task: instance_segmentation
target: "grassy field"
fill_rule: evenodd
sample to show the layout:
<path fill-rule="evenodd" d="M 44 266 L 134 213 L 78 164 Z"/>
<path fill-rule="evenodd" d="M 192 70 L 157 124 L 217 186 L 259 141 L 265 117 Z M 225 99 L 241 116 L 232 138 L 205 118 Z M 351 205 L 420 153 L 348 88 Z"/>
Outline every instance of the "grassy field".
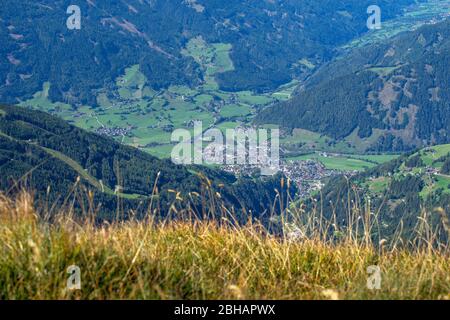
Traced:
<path fill-rule="evenodd" d="M 432 147 L 425 150 L 423 150 L 419 153 L 425 165 L 438 167 L 442 165 L 442 164 L 433 163 L 440 158 L 450 153 L 450 144 L 445 144 L 447 145 L 441 145 Z"/>
<path fill-rule="evenodd" d="M 307 155 L 290 158 L 288 160 L 317 160 L 323 164 L 327 169 L 334 170 L 363 170 L 373 166 L 367 162 L 357 159 L 352 159 L 341 157 L 326 157 L 315 154 Z"/>
<path fill-rule="evenodd" d="M 442 189 L 442 192 L 445 193 L 450 194 L 450 177 L 448 176 L 441 175 L 437 174 L 439 175 L 429 176 L 423 176 L 423 179 L 425 183 L 425 185 L 423 189 L 420 193 L 420 195 L 422 199 L 426 199 L 430 194 L 435 192 L 439 189 Z"/>
<path fill-rule="evenodd" d="M 51 224 L 40 218 L 32 206 L 33 201 L 28 194 L 23 193 L 13 200 L 0 195 L 0 274 L 0 299 L 367 299 L 450 299 L 450 269 L 448 249 L 439 251 L 429 246 L 407 249 L 378 250 L 368 243 L 345 239 L 338 243 L 330 243 L 314 237 L 297 240 L 286 237 L 275 237 L 265 233 L 258 224 L 237 227 L 227 223 L 219 224 L 212 222 L 168 222 L 161 224 L 133 221 L 95 226 L 88 220 L 76 220 L 66 211 Z M 80 268 L 81 289 L 73 291 L 67 289 L 68 267 L 73 265 Z M 380 267 L 381 285 L 379 290 L 370 290 L 367 285 L 370 274 L 366 270 L 371 266 Z"/>
<path fill-rule="evenodd" d="M 296 80 L 284 85 L 274 92 L 263 94 L 257 94 L 249 91 L 235 92 L 225 92 L 220 90 L 215 78 L 217 74 L 234 70 L 233 62 L 230 57 L 231 45 L 223 43 L 207 43 L 200 37 L 190 39 L 182 54 L 193 58 L 200 66 L 204 75 L 204 82 L 197 87 L 179 86 L 174 86 L 156 91 L 146 85 L 148 81 L 146 77 L 141 71 L 139 65 L 135 65 L 125 68 L 123 74 L 116 79 L 116 88 L 112 92 L 100 91 L 97 96 L 98 107 L 84 106 L 73 108 L 69 105 L 50 101 L 47 95 L 52 83 L 46 82 L 41 91 L 36 93 L 32 99 L 22 102 L 21 105 L 27 106 L 54 114 L 82 128 L 92 131 L 96 131 L 103 128 L 118 129 L 127 129 L 127 134 L 114 136 L 117 140 L 144 150 L 161 158 L 170 158 L 171 132 L 176 129 L 190 129 L 193 120 L 202 121 L 205 130 L 212 126 L 234 128 L 244 123 L 249 123 L 258 109 L 267 104 L 280 100 L 288 99 L 297 85 Z"/>
<path fill-rule="evenodd" d="M 400 155 L 387 154 L 384 154 L 380 155 L 351 155 L 351 157 L 358 159 L 360 159 L 377 163 L 378 164 L 384 163 L 392 160 L 397 158 Z"/>
<path fill-rule="evenodd" d="M 381 178 L 377 178 L 371 181 L 370 182 L 368 185 L 370 191 L 375 194 L 383 194 L 388 187 L 391 182 L 391 179 L 387 177 L 379 177 Z"/>
<path fill-rule="evenodd" d="M 243 117 L 247 116 L 251 114 L 251 108 L 246 105 L 228 105 L 222 108 L 220 114 L 221 116 L 226 118 Z"/>
<path fill-rule="evenodd" d="M 110 134 L 118 141 L 138 148 L 160 158 L 170 158 L 172 149 L 171 134 L 176 129 L 191 129 L 194 121 L 202 121 L 204 131 L 213 126 L 222 130 L 233 129 L 243 124 L 249 124 L 258 110 L 271 103 L 289 99 L 299 83 L 295 80 L 282 86 L 274 92 L 259 95 L 249 91 L 233 92 L 225 92 L 220 90 L 214 77 L 219 73 L 230 71 L 234 69 L 233 63 L 230 57 L 231 46 L 223 43 L 210 44 L 198 37 L 190 40 L 182 53 L 193 58 L 201 67 L 204 75 L 204 83 L 196 87 L 174 86 L 157 91 L 147 86 L 147 79 L 140 69 L 139 65 L 134 65 L 124 69 L 123 74 L 116 79 L 116 89 L 111 92 L 102 91 L 97 94 L 98 107 L 82 106 L 75 108 L 67 104 L 49 101 L 48 93 L 52 83 L 46 82 L 41 91 L 35 94 L 33 98 L 22 103 L 22 105 L 45 111 L 56 115 L 83 129 L 94 131 L 109 129 Z M 304 129 L 295 129 L 292 134 L 283 136 L 280 141 L 282 147 L 296 154 L 300 152 L 323 151 L 345 154 L 363 153 L 366 146 L 374 142 L 377 137 L 364 140 L 358 138 L 356 133 L 346 141 L 339 141 Z M 346 171 L 361 170 L 392 159 L 388 156 L 379 156 L 375 159 L 359 157 L 324 157 L 316 156 L 312 158 L 321 161 L 327 168 Z M 308 68 L 315 68 L 308 60 L 301 60 L 301 64 Z M 299 160 L 312 159 L 307 157 L 300 157 Z"/>
<path fill-rule="evenodd" d="M 316 160 L 322 163 L 326 168 L 331 170 L 348 171 L 354 171 L 352 170 L 361 171 L 370 168 L 374 167 L 378 164 L 386 162 L 391 160 L 397 157 L 396 155 L 354 155 L 338 154 L 340 155 L 330 154 L 325 156 L 323 153 L 315 153 L 307 154 L 299 156 L 286 158 L 291 161 L 295 160 L 299 160 L 303 161 L 308 160 Z"/>
<path fill-rule="evenodd" d="M 432 193 L 436 192 L 438 189 L 442 189 L 442 193 L 450 193 L 450 176 L 439 173 L 443 165 L 443 162 L 437 161 L 450 153 L 450 145 L 441 145 L 425 148 L 411 155 L 409 158 L 410 159 L 419 155 L 423 163 L 413 168 L 408 168 L 405 162 L 401 164 L 398 171 L 392 176 L 396 179 L 403 179 L 405 176 L 410 175 L 420 176 L 425 183 L 423 189 L 420 193 L 421 198 L 424 200 Z M 382 195 L 388 188 L 388 184 L 392 181 L 392 177 L 380 177 L 381 178 L 372 179 L 363 185 L 368 187 L 370 191 L 378 195 Z M 351 155 L 351 157 L 364 159 L 373 162 L 382 163 L 395 158 L 395 155 L 385 155 L 363 156 Z M 433 168 L 435 169 L 431 174 L 429 170 Z"/>
<path fill-rule="evenodd" d="M 296 152 L 301 151 L 305 152 L 316 151 L 324 151 L 332 153 L 349 154 L 362 154 L 383 134 L 380 130 L 376 129 L 371 137 L 362 139 L 358 135 L 358 128 L 351 134 L 343 140 L 336 140 L 328 136 L 307 130 L 297 128 L 281 137 L 280 141 L 287 150 L 294 149 Z"/>
<path fill-rule="evenodd" d="M 450 177 L 448 176 L 437 175 L 436 180 L 436 184 L 437 188 L 440 188 L 444 189 L 444 192 L 449 193 L 450 193 Z"/>
<path fill-rule="evenodd" d="M 341 142 L 331 146 L 329 142 L 334 142 L 332 138 L 310 131 L 303 129 L 294 129 L 291 134 L 286 135 L 280 139 L 281 143 L 288 147 L 293 144 L 295 145 L 299 144 L 303 144 L 303 148 L 306 150 L 319 150 L 323 151 L 326 150 L 338 152 L 352 151 L 353 150 L 343 142 Z"/>
<path fill-rule="evenodd" d="M 367 69 L 369 71 L 375 72 L 376 73 L 380 76 L 382 77 L 386 76 L 390 74 L 396 70 L 402 67 L 402 65 L 398 66 L 390 67 L 375 67 Z"/>

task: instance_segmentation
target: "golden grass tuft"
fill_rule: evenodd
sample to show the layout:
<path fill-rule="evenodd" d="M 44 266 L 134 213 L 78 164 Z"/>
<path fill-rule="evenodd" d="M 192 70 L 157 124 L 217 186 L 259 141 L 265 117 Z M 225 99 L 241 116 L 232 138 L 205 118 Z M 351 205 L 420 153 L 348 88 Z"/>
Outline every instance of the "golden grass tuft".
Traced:
<path fill-rule="evenodd" d="M 0 194 L 0 299 L 450 299 L 450 268 L 448 251 L 424 247 L 412 249 L 393 249 L 385 252 L 367 244 L 364 238 L 359 244 L 352 239 L 333 243 L 314 238 L 290 239 L 270 235 L 259 225 L 250 223 L 240 227 L 231 224 L 208 221 L 175 222 L 129 221 L 97 226 L 89 220 L 76 222 L 70 215 L 61 214 L 52 224 L 40 218 L 33 208 L 33 198 L 23 191 L 14 200 Z M 373 265 L 380 266 L 382 279 L 380 290 L 369 290 L 367 286 L 367 268 Z M 67 287 L 67 267 L 77 265 L 81 271 L 81 290 L 70 291 Z"/>

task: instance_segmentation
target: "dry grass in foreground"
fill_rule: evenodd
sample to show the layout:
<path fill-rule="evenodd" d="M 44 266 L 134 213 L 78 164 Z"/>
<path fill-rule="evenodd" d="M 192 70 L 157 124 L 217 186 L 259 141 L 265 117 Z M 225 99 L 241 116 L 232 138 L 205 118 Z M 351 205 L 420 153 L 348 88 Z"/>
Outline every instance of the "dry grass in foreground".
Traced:
<path fill-rule="evenodd" d="M 313 239 L 295 242 L 270 236 L 259 227 L 254 225 L 236 228 L 229 224 L 220 225 L 210 222 L 154 224 L 150 222 L 126 222 L 100 227 L 88 222 L 77 223 L 65 215 L 52 224 L 42 221 L 34 211 L 31 197 L 24 193 L 12 200 L 0 195 L 0 299 L 7 299 L 450 299 L 450 269 L 448 252 L 437 251 L 429 247 L 408 250 L 398 249 L 384 252 L 367 245 L 345 240 L 336 245 Z M 66 287 L 68 277 L 67 268 L 71 265 L 78 265 L 81 271 L 81 290 L 69 291 Z M 380 290 L 368 290 L 367 285 L 367 268 L 372 265 L 380 266 L 382 279 Z"/>

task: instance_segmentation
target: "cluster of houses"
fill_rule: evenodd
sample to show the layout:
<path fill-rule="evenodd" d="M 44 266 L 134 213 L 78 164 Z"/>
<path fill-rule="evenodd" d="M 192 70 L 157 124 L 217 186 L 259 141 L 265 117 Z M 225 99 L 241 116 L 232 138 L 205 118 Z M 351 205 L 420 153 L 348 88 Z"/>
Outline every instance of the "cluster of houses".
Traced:
<path fill-rule="evenodd" d="M 311 196 L 315 191 L 319 191 L 323 186 L 323 179 L 330 176 L 342 174 L 342 171 L 330 170 L 326 168 L 323 164 L 315 160 L 307 160 L 305 161 L 282 161 L 279 167 L 279 172 L 283 173 L 288 178 L 297 186 L 299 197 L 304 198 Z M 258 172 L 261 166 L 255 165 L 235 165 L 226 165 L 222 166 L 222 169 L 235 175 L 242 176 L 250 176 Z"/>
<path fill-rule="evenodd" d="M 130 126 L 127 127 L 101 127 L 96 130 L 97 135 L 98 134 L 107 136 L 112 137 L 116 137 L 127 136 L 133 128 Z"/>
<path fill-rule="evenodd" d="M 323 188 L 323 179 L 330 176 L 342 174 L 342 172 L 328 169 L 321 163 L 315 160 L 306 160 L 304 161 L 292 161 L 284 162 L 281 166 L 281 170 L 284 174 L 287 177 L 297 185 L 299 197 L 304 198 L 311 196 L 311 194 Z"/>

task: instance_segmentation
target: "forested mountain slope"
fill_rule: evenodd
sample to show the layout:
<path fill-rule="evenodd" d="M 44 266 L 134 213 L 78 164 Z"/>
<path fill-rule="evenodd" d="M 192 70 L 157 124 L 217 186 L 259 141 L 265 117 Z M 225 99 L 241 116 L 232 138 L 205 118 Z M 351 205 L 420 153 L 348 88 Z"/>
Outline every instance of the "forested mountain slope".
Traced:
<path fill-rule="evenodd" d="M 291 101 L 270 107 L 260 114 L 258 123 L 276 123 L 288 128 L 303 128 L 322 133 L 334 138 L 343 139 L 353 134 L 361 138 L 371 137 L 375 142 L 371 147 L 371 151 L 399 151 L 424 145 L 449 143 L 450 138 L 450 21 L 424 26 L 416 31 L 402 34 L 388 41 L 358 49 L 325 66 L 311 78 Z"/>
<path fill-rule="evenodd" d="M 200 36 L 208 43 L 226 43 L 232 46 L 231 56 L 235 69 L 216 76 L 222 90 L 253 90 L 262 91 L 275 88 L 290 81 L 294 75 L 299 77 L 310 72 L 311 67 L 329 59 L 336 47 L 367 31 L 366 22 L 368 5 L 379 4 L 383 9 L 383 18 L 388 19 L 400 13 L 403 8 L 414 0 L 318 0 L 314 1 L 302 0 L 263 1 L 245 0 L 218 1 L 214 0 L 129 0 L 123 1 L 3 0 L 0 10 L 0 102 L 13 104 L 30 98 L 35 93 L 41 90 L 45 82 L 51 83 L 50 100 L 74 104 L 97 105 L 95 93 L 102 89 L 114 87 L 116 78 L 124 73 L 124 69 L 137 64 L 148 79 L 151 88 L 156 89 L 176 85 L 194 86 L 202 82 L 204 75 L 196 60 L 182 54 L 189 40 Z M 67 30 L 66 21 L 69 16 L 66 12 L 69 5 L 78 5 L 81 9 L 81 30 Z"/>
<path fill-rule="evenodd" d="M 102 205 L 101 214 L 105 217 L 111 216 L 120 204 L 125 214 L 130 209 L 142 214 L 145 210 L 156 185 L 158 193 L 157 202 L 164 214 L 177 196 L 189 202 L 190 193 L 205 194 L 204 198 L 193 199 L 193 203 L 204 209 L 210 204 L 201 203 L 209 198 L 208 192 L 219 192 L 224 202 L 237 210 L 238 215 L 241 208 L 251 211 L 257 216 L 267 211 L 267 204 L 276 198 L 276 188 L 283 193 L 279 176 L 256 182 L 250 179 L 238 180 L 232 175 L 216 170 L 199 167 L 186 167 L 174 165 L 170 160 L 160 160 L 144 152 L 118 143 L 111 139 L 84 131 L 48 114 L 19 107 L 0 107 L 0 190 L 15 192 L 22 187 L 26 187 L 37 193 L 38 201 L 51 204 L 74 198 L 85 190 L 92 190 L 95 195 L 95 202 Z M 88 200 L 86 195 L 80 197 L 84 201 Z"/>
<path fill-rule="evenodd" d="M 450 144 L 424 148 L 404 155 L 397 159 L 356 175 L 350 178 L 341 176 L 331 179 L 322 190 L 318 200 L 327 218 L 334 220 L 340 225 L 361 224 L 358 217 L 349 218 L 355 210 L 359 207 L 359 215 L 371 213 L 371 217 L 376 223 L 375 229 L 379 240 L 388 237 L 401 236 L 407 238 L 414 237 L 414 233 L 423 218 L 431 222 L 433 231 L 437 228 L 441 231 L 440 236 L 448 236 L 442 227 L 448 223 L 450 208 Z"/>

